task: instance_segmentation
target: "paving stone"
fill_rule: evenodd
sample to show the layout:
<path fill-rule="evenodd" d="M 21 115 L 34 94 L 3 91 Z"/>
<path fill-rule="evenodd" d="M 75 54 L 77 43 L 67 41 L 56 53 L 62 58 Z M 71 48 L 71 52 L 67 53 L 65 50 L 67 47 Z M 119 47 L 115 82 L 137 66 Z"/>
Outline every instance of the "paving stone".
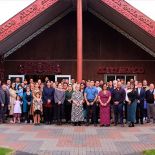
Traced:
<path fill-rule="evenodd" d="M 148 125 L 147 123 L 142 126 L 137 126 L 134 128 L 123 127 L 125 128 L 118 127 L 120 126 L 116 127 L 103 128 L 91 126 L 87 127 L 86 126 L 76 127 L 66 125 L 60 126 L 52 125 L 48 125 L 35 126 L 27 124 L 14 124 L 16 125 L 8 124 L 0 124 L 0 146 L 12 148 L 16 150 L 15 154 L 18 155 L 141 155 L 142 150 L 148 149 L 155 148 L 155 133 L 154 135 L 155 127 L 153 124 Z"/>

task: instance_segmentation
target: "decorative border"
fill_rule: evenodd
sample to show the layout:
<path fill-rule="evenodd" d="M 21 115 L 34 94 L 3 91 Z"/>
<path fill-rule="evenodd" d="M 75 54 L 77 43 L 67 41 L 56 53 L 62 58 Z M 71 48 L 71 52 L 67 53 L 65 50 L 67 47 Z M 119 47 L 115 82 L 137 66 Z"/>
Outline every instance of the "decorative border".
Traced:
<path fill-rule="evenodd" d="M 144 74 L 145 72 L 144 68 L 143 67 L 133 66 L 125 66 L 127 67 L 123 66 L 119 67 L 105 66 L 100 66 L 99 68 L 98 66 L 97 73 L 98 74 Z"/>
<path fill-rule="evenodd" d="M 7 37 L 18 29 L 22 26 L 29 22 L 31 20 L 39 14 L 48 8 L 53 5 L 60 0 L 37 0 L 31 4 L 23 10 L 16 15 L 0 26 L 0 41 L 1 41 Z"/>
<path fill-rule="evenodd" d="M 48 74 L 62 74 L 62 69 L 61 65 L 60 65 L 57 63 L 49 61 L 26 61 L 24 62 L 18 62 L 16 68 L 17 68 L 16 72 L 19 74 L 28 74 L 32 75 L 35 74 L 33 75 Z"/>
<path fill-rule="evenodd" d="M 141 28 L 148 33 L 154 37 L 155 37 L 155 21 L 154 21 L 135 8 L 128 3 L 124 0 L 100 0 L 105 3 L 112 8 L 127 18 Z"/>

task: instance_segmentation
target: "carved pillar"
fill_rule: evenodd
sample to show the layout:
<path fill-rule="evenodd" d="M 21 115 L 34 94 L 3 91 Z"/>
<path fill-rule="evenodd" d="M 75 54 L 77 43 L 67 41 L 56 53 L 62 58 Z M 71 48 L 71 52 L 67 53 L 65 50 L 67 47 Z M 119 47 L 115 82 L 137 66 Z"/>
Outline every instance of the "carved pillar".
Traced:
<path fill-rule="evenodd" d="M 77 82 L 81 82 L 82 81 L 83 65 L 83 46 L 82 42 L 83 42 L 82 25 L 82 0 L 77 0 Z"/>

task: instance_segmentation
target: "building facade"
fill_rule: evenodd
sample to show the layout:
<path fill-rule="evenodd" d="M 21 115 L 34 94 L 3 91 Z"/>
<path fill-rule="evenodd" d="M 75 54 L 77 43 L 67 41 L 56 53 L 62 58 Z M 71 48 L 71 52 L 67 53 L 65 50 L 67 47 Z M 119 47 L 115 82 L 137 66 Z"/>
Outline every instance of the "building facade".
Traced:
<path fill-rule="evenodd" d="M 155 49 L 153 44 L 152 44 L 155 38 L 152 31 L 152 35 L 141 28 L 124 17 L 119 12 L 115 10 L 115 14 L 113 14 L 114 9 L 109 7 L 104 1 L 96 0 L 96 4 L 91 1 L 83 1 L 83 7 L 82 16 L 83 20 L 82 27 L 82 55 L 83 71 L 82 79 L 104 80 L 107 81 L 119 78 L 128 81 L 131 77 L 140 80 L 146 79 L 150 82 L 154 82 L 155 78 L 154 68 L 155 64 Z M 77 12 L 76 1 L 75 1 L 72 9 L 66 13 L 66 11 L 62 10 L 62 14 L 45 23 L 41 16 L 42 24 L 39 28 L 34 28 L 34 25 L 29 22 L 28 29 L 23 30 L 23 33 L 15 34 L 15 31 L 9 39 L 5 39 L 1 41 L 4 45 L 1 44 L 0 49 L 3 51 L 1 56 L 1 78 L 7 78 L 9 74 L 20 75 L 25 75 L 26 78 L 34 77 L 38 78 L 46 76 L 50 76 L 53 81 L 55 75 L 59 74 L 66 75 L 71 75 L 72 78 L 77 78 L 77 45 L 78 47 L 77 38 Z M 99 12 L 107 6 L 108 11 L 112 12 L 110 16 L 108 14 L 104 16 Z M 56 11 L 49 8 L 51 14 L 56 14 Z M 7 50 L 6 46 L 11 44 L 15 44 Z M 34 33 L 26 34 L 33 29 L 34 29 Z M 110 0 L 115 4 L 117 4 L 115 0 Z M 44 14 L 49 13 L 44 10 Z M 71 2 L 68 0 L 68 6 Z M 32 23 L 36 21 L 35 20 L 31 20 Z M 131 27 L 126 26 L 127 23 Z M 122 21 L 125 18 L 127 21 Z M 61 7 L 66 4 L 63 3 Z M 119 21 L 112 21 L 117 19 Z M 57 7 L 52 9 L 58 9 Z M 16 35 L 19 35 L 19 39 Z M 25 36 L 25 39 L 21 38 Z M 146 42 L 147 39 L 149 43 Z M 118 25 L 122 25 L 122 27 Z"/>

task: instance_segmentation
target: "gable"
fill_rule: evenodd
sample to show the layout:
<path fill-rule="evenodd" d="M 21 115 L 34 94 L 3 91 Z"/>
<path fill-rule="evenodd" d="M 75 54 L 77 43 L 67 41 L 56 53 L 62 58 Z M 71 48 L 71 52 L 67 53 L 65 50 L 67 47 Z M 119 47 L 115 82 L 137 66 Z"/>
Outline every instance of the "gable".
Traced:
<path fill-rule="evenodd" d="M 34 37 L 37 37 L 36 32 L 44 30 L 44 26 L 48 25 L 48 23 L 54 23 L 64 16 L 69 12 L 73 10 L 76 5 L 76 0 L 36 0 L 35 2 L 5 23 L 0 26 L 0 55 L 3 55 L 7 53 L 12 53 L 29 41 Z M 150 54 L 155 57 L 155 22 L 133 7 L 123 0 L 85 0 L 87 10 L 96 15 L 109 21 L 113 25 L 125 34 L 126 37 L 131 38 L 131 40 Z"/>

